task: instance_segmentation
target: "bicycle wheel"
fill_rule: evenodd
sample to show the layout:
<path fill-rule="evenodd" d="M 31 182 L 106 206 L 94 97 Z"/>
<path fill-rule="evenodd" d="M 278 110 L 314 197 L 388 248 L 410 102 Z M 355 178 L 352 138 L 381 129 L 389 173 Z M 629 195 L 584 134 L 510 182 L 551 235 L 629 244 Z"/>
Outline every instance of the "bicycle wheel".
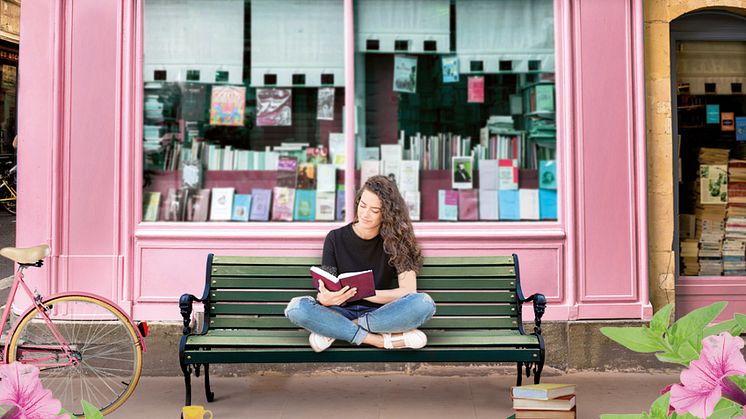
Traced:
<path fill-rule="evenodd" d="M 13 196 L 8 188 L 8 186 L 0 181 L 0 205 L 8 212 L 14 215 L 16 214 L 16 205 L 17 199 Z M 15 189 L 15 185 L 11 186 Z"/>
<path fill-rule="evenodd" d="M 45 321 L 45 317 L 36 308 L 25 314 L 11 336 L 9 344 L 8 362 L 17 361 L 40 366 L 40 377 L 45 388 L 51 390 L 55 398 L 60 400 L 63 408 L 77 416 L 83 416 L 81 400 L 87 400 L 106 415 L 120 406 L 132 393 L 138 382 L 142 367 L 142 351 L 137 334 L 131 324 L 118 308 L 96 298 L 82 295 L 65 295 L 49 298 L 43 302 L 54 325 L 72 350 L 74 358 L 78 359 L 78 365 L 62 366 L 49 366 L 54 363 L 65 364 L 68 358 Z"/>

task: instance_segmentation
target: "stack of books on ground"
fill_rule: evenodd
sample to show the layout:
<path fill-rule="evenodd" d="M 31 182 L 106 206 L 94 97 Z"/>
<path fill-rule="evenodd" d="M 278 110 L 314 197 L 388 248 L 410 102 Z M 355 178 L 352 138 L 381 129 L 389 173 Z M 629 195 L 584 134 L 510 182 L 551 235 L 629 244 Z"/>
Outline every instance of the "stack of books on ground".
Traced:
<path fill-rule="evenodd" d="M 576 418 L 576 408 L 575 385 L 571 384 L 537 384 L 531 385 L 512 387 L 511 394 L 516 419 L 527 418 L 537 418 L 552 419 L 556 418 L 567 419 L 572 419 Z"/>
<path fill-rule="evenodd" d="M 723 243 L 723 267 L 725 276 L 746 276 L 746 160 L 732 158 L 728 163 L 728 200 L 726 207 L 725 239 Z"/>
<path fill-rule="evenodd" d="M 701 148 L 699 155 L 700 168 L 699 173 L 699 192 L 700 200 L 695 211 L 697 226 L 696 234 L 699 239 L 699 252 L 700 276 L 721 276 L 723 272 L 723 242 L 725 238 L 726 205 L 728 201 L 728 149 Z"/>

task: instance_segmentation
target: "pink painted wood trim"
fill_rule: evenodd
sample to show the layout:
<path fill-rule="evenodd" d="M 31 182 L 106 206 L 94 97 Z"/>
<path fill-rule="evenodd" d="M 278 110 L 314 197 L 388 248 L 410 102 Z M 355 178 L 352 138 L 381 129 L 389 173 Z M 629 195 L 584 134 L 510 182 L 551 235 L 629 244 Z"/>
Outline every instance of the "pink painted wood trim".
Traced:
<path fill-rule="evenodd" d="M 52 231 L 52 242 L 56 244 L 52 248 L 60 259 L 58 269 L 52 273 L 53 280 L 50 287 L 50 293 L 57 293 L 60 289 L 69 289 L 69 264 L 66 260 L 62 260 L 61 256 L 69 254 L 69 227 L 69 179 L 67 175 L 70 171 L 69 164 L 70 159 L 69 150 L 65 145 L 70 143 L 72 136 L 71 132 L 72 106 L 72 77 L 70 65 L 72 61 L 72 26 L 73 5 L 71 1 L 64 0 L 62 4 L 60 27 L 63 41 L 60 91 L 61 95 L 60 106 L 60 133 L 55 145 L 59 148 L 54 151 L 54 157 L 58 165 L 53 172 L 56 178 L 53 184 L 53 196 L 52 200 L 54 219 Z"/>
<path fill-rule="evenodd" d="M 560 165 L 560 182 L 558 186 L 558 193 L 560 205 L 558 217 L 560 229 L 570 233 L 566 235 L 565 260 L 561 281 L 564 286 L 565 303 L 569 308 L 569 319 L 577 319 L 577 299 L 576 282 L 567 278 L 576 278 L 576 238 L 574 233 L 575 225 L 575 204 L 573 199 L 575 192 L 575 180 L 573 176 L 575 164 L 574 153 L 574 130 L 573 117 L 574 89 L 573 78 L 572 17 L 570 3 L 566 0 L 556 0 L 554 4 L 555 22 L 555 70 L 557 98 L 557 119 L 559 123 L 557 135 L 557 159 Z"/>
<path fill-rule="evenodd" d="M 636 175 L 636 218 L 637 234 L 636 241 L 638 248 L 638 256 L 637 263 L 640 299 L 642 307 L 641 318 L 645 320 L 652 318 L 652 305 L 650 304 L 649 277 L 648 221 L 647 212 L 647 165 L 646 161 L 647 149 L 645 118 L 646 113 L 645 94 L 644 27 L 643 4 L 642 0 L 633 0 L 633 36 L 635 65 L 633 69 L 635 92 L 634 127 L 636 151 L 635 155 L 636 163 L 635 171 Z"/>
<path fill-rule="evenodd" d="M 354 212 L 355 182 L 356 152 L 355 115 L 356 111 L 355 92 L 355 65 L 354 58 L 355 54 L 354 21 L 354 4 L 353 0 L 344 0 L 344 36 L 345 84 L 345 111 L 344 115 L 346 128 L 345 133 L 346 148 L 345 169 L 345 221 L 350 223 L 353 219 Z"/>

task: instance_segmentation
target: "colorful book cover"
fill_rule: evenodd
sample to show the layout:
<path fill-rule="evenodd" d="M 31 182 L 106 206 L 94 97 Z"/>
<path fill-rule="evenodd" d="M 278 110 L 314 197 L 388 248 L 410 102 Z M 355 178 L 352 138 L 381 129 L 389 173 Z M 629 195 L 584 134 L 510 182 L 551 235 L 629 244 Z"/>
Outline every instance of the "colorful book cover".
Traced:
<path fill-rule="evenodd" d="M 231 187 L 229 188 L 212 188 L 212 195 L 210 211 L 210 220 L 215 221 L 227 221 L 231 219 L 234 194 L 236 189 Z"/>
<path fill-rule="evenodd" d="M 518 190 L 518 169 L 517 160 L 513 159 L 500 159 L 498 162 L 498 189 L 503 190 Z"/>
<path fill-rule="evenodd" d="M 336 199 L 336 213 L 335 220 L 340 221 L 345 221 L 345 189 L 338 189 L 336 192 L 337 201 Z"/>
<path fill-rule="evenodd" d="M 720 124 L 720 108 L 719 104 L 707 104 L 706 107 L 706 124 Z"/>
<path fill-rule="evenodd" d="M 329 154 L 332 162 L 338 170 L 344 170 L 346 150 L 344 133 L 329 133 Z"/>
<path fill-rule="evenodd" d="M 413 57 L 396 55 L 394 61 L 393 91 L 407 93 L 416 93 L 417 75 L 417 57 Z"/>
<path fill-rule="evenodd" d="M 295 189 L 284 187 L 275 187 L 273 190 L 272 212 L 271 217 L 272 221 L 292 221 L 293 217 L 295 194 Z"/>
<path fill-rule="evenodd" d="M 181 91 L 180 114 L 180 119 L 188 121 L 204 121 L 207 109 L 207 85 L 200 83 L 184 83 L 180 85 Z"/>
<path fill-rule="evenodd" d="M 469 189 L 473 188 L 473 166 L 471 157 L 455 156 L 452 159 L 452 188 L 457 189 Z"/>
<path fill-rule="evenodd" d="M 316 191 L 313 189 L 297 189 L 295 192 L 293 219 L 297 221 L 313 221 L 316 217 Z"/>
<path fill-rule="evenodd" d="M 143 217 L 142 221 L 146 222 L 151 221 L 157 221 L 161 196 L 161 192 L 145 192 L 143 196 Z"/>
<path fill-rule="evenodd" d="M 557 189 L 557 184 L 556 169 L 557 167 L 556 160 L 540 160 L 539 163 L 539 187 L 543 189 Z"/>
<path fill-rule="evenodd" d="M 499 190 L 499 214 L 500 220 L 520 220 L 519 190 L 517 190 Z"/>
<path fill-rule="evenodd" d="M 458 191 L 458 198 L 459 220 L 466 221 L 474 221 L 478 220 L 478 190 L 474 189 L 463 189 Z"/>
<path fill-rule="evenodd" d="M 494 190 L 498 189 L 498 160 L 479 160 L 479 190 Z"/>
<path fill-rule="evenodd" d="M 728 178 L 727 165 L 700 165 L 700 195 L 702 204 L 726 204 L 728 200 Z"/>
<path fill-rule="evenodd" d="M 298 171 L 297 188 L 302 189 L 316 189 L 316 166 L 312 163 L 298 163 Z"/>
<path fill-rule="evenodd" d="M 318 88 L 317 105 L 317 120 L 334 120 L 334 108 L 335 88 L 330 87 L 328 88 Z"/>
<path fill-rule="evenodd" d="M 443 83 L 454 83 L 459 81 L 459 58 L 456 56 L 445 56 L 441 58 L 442 62 Z"/>
<path fill-rule="evenodd" d="M 335 217 L 335 191 L 318 191 L 317 189 L 316 200 L 315 219 L 321 221 L 333 221 Z"/>
<path fill-rule="evenodd" d="M 275 88 L 263 89 L 256 89 L 257 113 L 257 126 L 292 126 L 292 94 L 291 89 L 273 89 Z"/>
<path fill-rule="evenodd" d="M 539 189 L 519 189 L 519 196 L 520 218 L 523 220 L 539 220 L 540 216 L 539 199 Z"/>
<path fill-rule="evenodd" d="M 223 126 L 243 126 L 244 122 L 246 95 L 246 90 L 245 86 L 232 86 L 218 85 L 212 87 L 209 124 Z"/>
<path fill-rule="evenodd" d="M 419 191 L 404 191 L 403 196 L 404 200 L 409 210 L 410 220 L 415 221 L 420 221 L 420 196 L 421 196 Z"/>
<path fill-rule="evenodd" d="M 734 113 L 732 112 L 722 112 L 721 115 L 721 131 L 735 131 L 734 117 Z"/>
<path fill-rule="evenodd" d="M 188 204 L 186 212 L 186 221 L 199 222 L 203 222 L 208 220 L 211 193 L 211 189 L 201 189 L 194 192 L 189 195 Z"/>
<path fill-rule="evenodd" d="M 369 178 L 381 174 L 381 161 L 377 160 L 361 160 L 360 179 L 360 187 L 362 187 Z"/>
<path fill-rule="evenodd" d="M 444 190 L 440 189 L 438 193 L 438 219 L 448 221 L 458 221 L 458 192 L 454 190 Z"/>
<path fill-rule="evenodd" d="M 540 220 L 557 220 L 557 190 L 544 190 L 540 189 L 539 192 Z"/>
<path fill-rule="evenodd" d="M 236 194 L 234 197 L 233 210 L 231 220 L 234 221 L 248 221 L 249 219 L 251 204 L 252 196 L 248 194 Z"/>
<path fill-rule="evenodd" d="M 419 191 L 419 166 L 420 162 L 417 160 L 403 160 L 399 162 L 399 182 L 398 184 L 400 192 L 413 191 Z"/>
<path fill-rule="evenodd" d="M 735 119 L 736 131 L 736 140 L 739 141 L 746 141 L 746 117 L 736 117 Z"/>
<path fill-rule="evenodd" d="M 276 187 L 293 188 L 297 187 L 298 173 L 298 161 L 297 157 L 291 156 L 280 156 L 278 160 Z"/>
<path fill-rule="evenodd" d="M 250 220 L 255 221 L 269 221 L 270 209 L 272 198 L 272 190 L 268 189 L 252 189 L 252 200 L 251 205 Z"/>
<path fill-rule="evenodd" d="M 318 192 L 334 192 L 336 184 L 336 167 L 332 164 L 317 164 L 317 179 L 316 188 Z"/>
<path fill-rule="evenodd" d="M 499 203 L 498 190 L 488 189 L 481 189 L 479 192 L 479 216 L 480 220 L 499 220 Z"/>
<path fill-rule="evenodd" d="M 188 203 L 188 189 L 169 188 L 161 210 L 161 215 L 160 219 L 163 221 L 184 221 L 185 217 L 186 207 Z"/>
<path fill-rule="evenodd" d="M 468 103 L 484 103 L 484 76 L 472 76 L 468 78 Z"/>

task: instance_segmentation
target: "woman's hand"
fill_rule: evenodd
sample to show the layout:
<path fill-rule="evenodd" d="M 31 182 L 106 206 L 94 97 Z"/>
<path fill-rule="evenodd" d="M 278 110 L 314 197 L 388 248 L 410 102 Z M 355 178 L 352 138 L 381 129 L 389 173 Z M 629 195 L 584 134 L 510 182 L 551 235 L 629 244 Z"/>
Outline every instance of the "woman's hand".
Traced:
<path fill-rule="evenodd" d="M 333 292 L 326 289 L 322 281 L 319 279 L 319 292 L 317 295 L 317 299 L 319 303 L 325 306 L 335 306 L 343 304 L 350 298 L 356 294 L 357 289 L 346 286 L 339 291 Z"/>

